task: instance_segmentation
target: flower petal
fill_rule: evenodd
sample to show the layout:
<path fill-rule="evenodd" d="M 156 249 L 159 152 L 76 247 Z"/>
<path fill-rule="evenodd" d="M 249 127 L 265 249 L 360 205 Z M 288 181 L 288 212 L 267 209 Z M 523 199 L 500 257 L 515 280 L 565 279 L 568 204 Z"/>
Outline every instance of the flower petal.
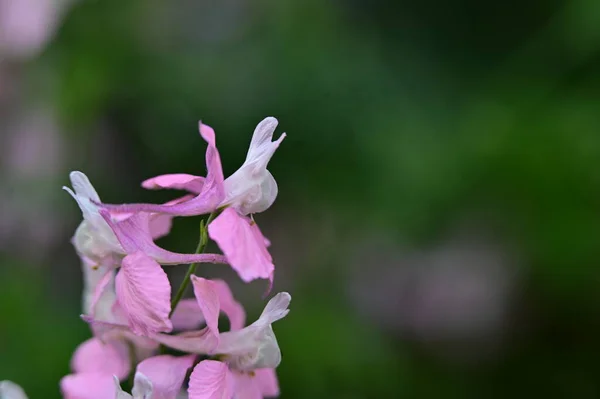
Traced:
<path fill-rule="evenodd" d="M 218 343 L 219 336 L 218 321 L 220 309 L 220 304 L 215 282 L 193 275 L 192 274 L 191 279 L 195 297 L 211 334 L 215 337 L 215 338 Z"/>
<path fill-rule="evenodd" d="M 161 334 L 153 334 L 151 338 L 160 343 L 171 348 L 184 352 L 196 354 L 212 354 L 219 343 L 209 328 L 205 328 L 197 331 L 189 331 L 175 335 Z"/>
<path fill-rule="evenodd" d="M 159 332 L 168 332 L 172 330 L 172 324 L 169 318 L 171 289 L 167 275 L 158 263 L 142 252 L 139 251 L 124 257 L 121 269 L 116 278 L 116 286 L 117 300 L 126 316 L 131 330 L 138 335 L 147 335 Z"/>
<path fill-rule="evenodd" d="M 129 354 L 129 350 L 125 342 L 114 340 L 103 343 L 99 338 L 91 338 L 79 345 L 74 354 L 71 361 L 71 367 L 75 373 L 97 372 L 112 375 L 116 375 L 119 379 L 123 379 L 127 377 L 131 369 L 131 364 Z"/>
<path fill-rule="evenodd" d="M 171 320 L 174 330 L 189 330 L 196 329 L 204 322 L 204 318 L 201 312 L 196 299 L 185 299 L 180 301 L 172 315 Z"/>
<path fill-rule="evenodd" d="M 28 399 L 23 389 L 19 385 L 7 380 L 3 380 L 5 381 L 0 381 L 0 398 L 5 399 Z"/>
<path fill-rule="evenodd" d="M 114 377 L 114 385 L 115 391 L 113 397 L 116 399 L 133 399 L 132 395 L 123 391 L 120 385 L 120 383 L 119 379 L 115 376 Z M 151 390 L 148 396 L 148 398 L 150 398 L 151 392 Z"/>
<path fill-rule="evenodd" d="M 292 297 L 287 293 L 279 293 L 269 301 L 263 312 L 258 320 L 249 326 L 237 331 L 224 332 L 220 336 L 219 346 L 215 349 L 215 353 L 228 355 L 228 361 L 231 367 L 240 370 L 251 370 L 263 368 L 274 368 L 278 366 L 281 360 L 281 353 L 271 325 L 274 322 L 286 316 L 289 311 L 288 307 Z"/>
<path fill-rule="evenodd" d="M 255 377 L 257 380 L 260 387 L 261 392 L 264 397 L 276 397 L 280 395 L 280 391 L 277 377 L 275 369 L 272 368 L 256 369 L 255 372 Z"/>
<path fill-rule="evenodd" d="M 235 371 L 231 372 L 234 382 L 234 391 L 235 399 L 263 399 L 263 397 L 259 383 L 255 376 L 247 373 L 243 373 Z"/>
<path fill-rule="evenodd" d="M 206 159 L 207 175 L 201 191 L 197 196 L 190 200 L 179 204 L 169 205 L 145 204 L 134 204 L 114 205 L 100 204 L 104 208 L 119 212 L 156 212 L 179 216 L 192 216 L 210 213 L 217 209 L 225 197 L 223 184 L 224 180 L 221 161 L 216 145 L 215 134 L 214 130 L 210 127 L 201 123 L 199 129 L 201 135 L 208 144 L 206 152 Z"/>
<path fill-rule="evenodd" d="M 209 254 L 181 254 L 168 251 L 156 245 L 153 241 L 150 233 L 149 222 L 149 214 L 144 212 L 136 214 L 116 224 L 111 218 L 110 213 L 106 210 L 100 210 L 100 213 L 111 227 L 122 246 L 127 253 L 132 253 L 140 250 L 161 264 L 207 263 L 226 263 L 226 259 L 223 255 Z"/>
<path fill-rule="evenodd" d="M 170 174 L 160 175 L 146 180 L 142 183 L 142 187 L 153 190 L 160 189 L 172 189 L 185 190 L 196 194 L 200 194 L 204 184 L 205 178 L 188 174 L 181 173 L 179 174 Z"/>
<path fill-rule="evenodd" d="M 224 253 L 232 267 L 246 283 L 258 278 L 270 279 L 274 271 L 274 266 L 272 262 L 272 258 L 267 249 L 265 244 L 265 240 L 257 225 L 248 218 L 241 216 L 232 208 L 226 208 L 208 227 L 209 235 L 219 246 Z"/>
<path fill-rule="evenodd" d="M 204 360 L 197 365 L 191 375 L 188 389 L 189 399 L 231 399 L 233 396 L 233 379 L 226 364 L 218 361 L 208 360 Z"/>
<path fill-rule="evenodd" d="M 212 280 L 213 283 L 218 295 L 221 309 L 222 312 L 226 314 L 230 322 L 230 330 L 238 330 L 244 327 L 246 315 L 243 306 L 237 301 L 235 299 L 229 287 L 225 281 L 221 280 Z"/>
<path fill-rule="evenodd" d="M 109 255 L 113 252 L 119 253 L 123 252 L 114 234 L 103 218 L 100 214 L 98 205 L 100 202 L 98 195 L 85 174 L 75 171 L 70 174 L 71 182 L 75 189 L 75 193 L 69 187 L 63 187 L 77 202 L 83 214 L 84 220 L 78 228 L 72 241 L 79 252 L 85 255 L 101 258 Z"/>
<path fill-rule="evenodd" d="M 267 117 L 257 125 L 253 134 L 246 160 L 243 164 L 248 165 L 252 165 L 255 173 L 260 173 L 260 171 L 266 169 L 268 163 L 281 142 L 286 136 L 284 132 L 276 141 L 272 141 L 273 135 L 278 123 L 277 119 L 273 117 Z"/>
<path fill-rule="evenodd" d="M 138 365 L 135 380 L 133 392 L 135 398 L 138 385 L 138 380 L 142 380 L 142 376 L 146 377 L 152 383 L 153 399 L 175 399 L 180 390 L 187 372 L 193 365 L 196 357 L 192 355 L 178 357 L 167 355 L 162 355 L 149 358 L 143 361 Z"/>
<path fill-rule="evenodd" d="M 100 198 L 95 189 L 91 183 L 88 178 L 84 173 L 78 171 L 74 171 L 70 173 L 70 177 L 71 183 L 74 189 L 77 196 L 81 196 L 90 199 L 91 201 L 100 202 Z"/>
<path fill-rule="evenodd" d="M 79 373 L 65 376 L 60 380 L 60 386 L 64 399 L 105 399 L 115 397 L 115 390 L 113 376 L 105 373 Z"/>

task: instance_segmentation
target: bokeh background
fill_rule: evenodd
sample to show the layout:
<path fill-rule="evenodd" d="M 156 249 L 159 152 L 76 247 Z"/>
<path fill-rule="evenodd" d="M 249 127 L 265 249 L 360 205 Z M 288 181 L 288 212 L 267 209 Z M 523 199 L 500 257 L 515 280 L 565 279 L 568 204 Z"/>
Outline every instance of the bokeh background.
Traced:
<path fill-rule="evenodd" d="M 226 175 L 242 164 L 254 126 L 267 115 L 276 116 L 287 136 L 269 166 L 281 189 L 274 207 L 255 218 L 271 241 L 277 272 L 274 290 L 293 294 L 292 313 L 274 326 L 285 359 L 278 370 L 283 398 L 504 398 L 508 397 L 599 398 L 600 389 L 600 3 L 596 0 L 511 0 L 507 1 L 281 0 L 0 0 L 0 377 L 21 383 L 32 398 L 59 399 L 58 380 L 69 371 L 70 353 L 91 333 L 80 319 L 81 267 L 69 241 L 81 217 L 75 202 L 62 190 L 72 169 L 86 172 L 106 202 L 165 201 L 174 193 L 143 191 L 138 183 L 152 175 L 179 172 L 204 174 L 204 145 L 196 132 L 199 118 L 215 128 Z M 262 308 L 263 281 L 244 286 L 230 270 L 206 265 L 205 274 L 227 279 L 254 319 Z M 176 219 L 173 234 L 159 243 L 176 251 L 193 252 L 197 239 L 198 218 Z M 185 267 L 171 270 L 177 284 Z"/>

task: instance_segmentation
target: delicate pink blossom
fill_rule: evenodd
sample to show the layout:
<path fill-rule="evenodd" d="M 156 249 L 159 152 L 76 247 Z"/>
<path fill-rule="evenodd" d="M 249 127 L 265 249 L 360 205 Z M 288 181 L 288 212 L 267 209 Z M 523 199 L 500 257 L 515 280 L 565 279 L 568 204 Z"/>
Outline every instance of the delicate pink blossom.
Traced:
<path fill-rule="evenodd" d="M 224 181 L 220 157 L 216 147 L 214 130 L 206 125 L 200 124 L 200 133 L 207 142 L 206 161 L 208 173 L 206 178 L 185 174 L 162 175 L 145 181 L 142 185 L 148 189 L 167 188 L 183 189 L 198 195 L 193 199 L 172 205 L 133 204 L 125 205 L 102 205 L 113 212 L 156 212 L 179 216 L 199 215 L 215 211 L 218 208 L 228 208 L 209 225 L 209 232 L 212 239 L 216 241 L 231 265 L 246 283 L 258 278 L 273 280 L 274 267 L 271 256 L 267 249 L 268 241 L 262 234 L 258 226 L 244 215 L 262 212 L 269 208 L 275 200 L 278 192 L 277 184 L 267 168 L 268 163 L 281 142 L 286 136 L 284 132 L 277 140 L 273 141 L 273 135 L 278 123 L 277 119 L 269 116 L 259 123 L 254 132 L 245 163 L 233 174 Z"/>
<path fill-rule="evenodd" d="M 280 293 L 271 299 L 258 320 L 245 328 L 238 330 L 221 333 L 217 337 L 214 331 L 209 327 L 199 331 L 187 332 L 176 335 L 156 334 L 153 338 L 160 343 L 184 352 L 202 354 L 214 354 L 225 355 L 229 364 L 236 369 L 246 371 L 258 368 L 276 368 L 281 360 L 281 353 L 274 333 L 271 324 L 287 315 L 291 296 L 287 293 Z"/>

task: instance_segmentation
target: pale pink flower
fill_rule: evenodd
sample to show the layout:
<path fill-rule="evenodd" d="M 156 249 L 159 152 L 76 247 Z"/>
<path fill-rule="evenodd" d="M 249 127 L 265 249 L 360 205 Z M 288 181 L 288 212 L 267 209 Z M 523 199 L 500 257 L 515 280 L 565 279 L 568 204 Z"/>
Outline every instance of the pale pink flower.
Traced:
<path fill-rule="evenodd" d="M 187 372 L 193 365 L 196 357 L 193 355 L 178 357 L 167 355 L 162 355 L 146 359 L 138 365 L 134 380 L 134 385 L 132 391 L 132 395 L 123 391 L 120 386 L 118 378 L 114 379 L 114 394 L 106 397 L 121 399 L 176 399 L 179 394 Z"/>
<path fill-rule="evenodd" d="M 220 157 L 216 147 L 214 130 L 206 125 L 200 124 L 200 133 L 207 142 L 206 161 L 208 173 L 206 178 L 185 174 L 162 175 L 145 181 L 142 185 L 150 189 L 165 188 L 184 189 L 197 195 L 191 200 L 172 205 L 132 204 L 122 205 L 102 205 L 111 211 L 128 212 L 155 212 L 181 216 L 199 215 L 211 212 L 224 207 L 228 208 L 209 225 L 209 233 L 212 239 L 216 241 L 231 265 L 246 283 L 258 278 L 273 280 L 274 267 L 271 256 L 267 250 L 268 242 L 254 222 L 244 215 L 262 212 L 269 208 L 275 200 L 278 192 L 277 184 L 267 168 L 268 163 L 281 142 L 286 136 L 284 132 L 277 140 L 273 141 L 273 134 L 278 123 L 276 118 L 268 117 L 259 123 L 254 132 L 245 163 L 233 174 L 224 181 Z"/>
<path fill-rule="evenodd" d="M 101 204 L 105 208 L 117 212 L 154 212 L 168 214 L 176 216 L 194 216 L 212 212 L 219 206 L 225 197 L 223 172 L 219 153 L 216 147 L 215 131 L 210 127 L 200 123 L 199 128 L 201 135 L 208 144 L 205 157 L 207 170 L 206 178 L 184 174 L 177 174 L 163 175 L 144 181 L 141 186 L 150 189 L 170 188 L 177 189 L 183 189 L 197 195 L 191 199 L 177 204 L 131 204 L 117 205 Z"/>
<path fill-rule="evenodd" d="M 214 355 L 222 361 L 204 360 L 198 364 L 191 375 L 188 393 L 190 399 L 228 399 L 241 397 L 259 399 L 278 395 L 279 390 L 274 369 L 278 366 L 281 360 L 281 353 L 271 325 L 275 321 L 280 320 L 288 314 L 291 297 L 288 293 L 280 293 L 271 299 L 257 321 L 242 329 L 219 334 L 216 340 L 210 326 L 201 331 L 185 333 L 173 336 L 158 333 L 154 338 L 165 345 L 184 352 Z"/>
<path fill-rule="evenodd" d="M 0 381 L 0 398 L 3 399 L 28 399 L 28 398 L 23 389 L 19 385 L 7 380 L 3 380 L 5 381 Z"/>
<path fill-rule="evenodd" d="M 67 187 L 62 187 L 76 200 L 82 211 L 84 220 L 79 226 L 73 239 L 74 246 L 79 254 L 93 261 L 98 265 L 119 263 L 121 257 L 137 251 L 142 251 L 159 263 L 164 264 L 175 264 L 201 262 L 206 263 L 217 263 L 225 261 L 222 256 L 206 254 L 181 254 L 170 252 L 159 247 L 154 243 L 155 239 L 168 233 L 171 223 L 171 217 L 160 214 L 111 212 L 99 208 L 100 199 L 96 191 L 85 174 L 78 172 L 72 172 L 70 176 L 74 191 Z"/>
<path fill-rule="evenodd" d="M 169 229 L 170 219 L 165 221 L 161 214 L 154 218 L 155 224 L 153 230 L 152 215 L 147 213 L 127 214 L 115 214 L 98 207 L 99 196 L 85 175 L 79 172 L 72 172 L 71 179 L 75 192 L 65 188 L 76 200 L 82 210 L 84 221 L 79 227 L 74 239 L 75 246 L 83 260 L 84 267 L 94 264 L 91 268 L 98 268 L 101 272 L 83 271 L 94 284 L 101 282 L 107 284 L 114 267 L 122 267 L 116 278 L 116 294 L 118 302 L 133 332 L 139 335 L 149 335 L 150 333 L 171 331 L 172 325 L 169 319 L 171 288 L 166 274 L 158 263 L 174 264 L 200 262 L 225 263 L 226 259 L 222 255 L 200 254 L 178 254 L 163 249 L 154 244 L 152 230 L 156 231 L 154 236 L 165 233 Z M 90 296 L 94 298 L 98 297 L 98 293 L 88 289 L 86 293 L 86 311 L 92 313 Z M 97 285 L 94 290 L 102 286 Z"/>

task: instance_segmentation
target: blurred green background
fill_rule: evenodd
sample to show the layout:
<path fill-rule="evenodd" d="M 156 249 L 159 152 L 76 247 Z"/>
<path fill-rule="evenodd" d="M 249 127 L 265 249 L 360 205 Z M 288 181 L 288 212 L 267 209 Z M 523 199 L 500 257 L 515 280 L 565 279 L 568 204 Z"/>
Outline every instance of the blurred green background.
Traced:
<path fill-rule="evenodd" d="M 283 398 L 500 398 L 513 397 L 600 398 L 600 3 L 596 0 L 451 1 L 333 0 L 175 0 L 0 0 L 0 99 L 0 378 L 19 382 L 33 398 L 59 398 L 58 380 L 69 371 L 71 351 L 90 334 L 80 315 L 81 270 L 69 240 L 81 218 L 76 205 L 61 189 L 72 169 L 86 172 L 106 202 L 157 202 L 173 198 L 173 193 L 143 191 L 138 183 L 162 172 L 204 174 L 204 145 L 196 132 L 199 119 L 215 128 L 226 176 L 242 164 L 254 126 L 267 115 L 276 116 L 287 136 L 269 165 L 281 192 L 273 208 L 255 217 L 271 244 L 276 267 L 274 292 L 288 290 L 294 298 L 290 315 L 274 326 L 284 357 L 278 372 Z M 231 271 L 207 265 L 206 275 L 224 277 L 247 307 L 250 321 L 262 310 L 263 282 L 243 286 Z M 169 249 L 190 252 L 196 247 L 198 218 L 176 220 L 172 235 L 159 243 Z M 7 9 L 27 4 L 31 9 L 9 15 Z M 175 283 L 183 276 L 183 267 L 172 272 Z"/>

